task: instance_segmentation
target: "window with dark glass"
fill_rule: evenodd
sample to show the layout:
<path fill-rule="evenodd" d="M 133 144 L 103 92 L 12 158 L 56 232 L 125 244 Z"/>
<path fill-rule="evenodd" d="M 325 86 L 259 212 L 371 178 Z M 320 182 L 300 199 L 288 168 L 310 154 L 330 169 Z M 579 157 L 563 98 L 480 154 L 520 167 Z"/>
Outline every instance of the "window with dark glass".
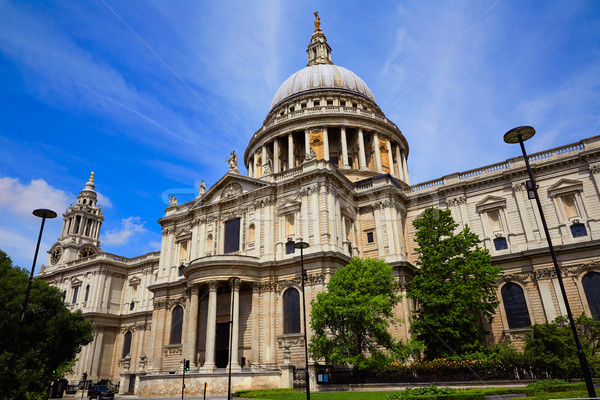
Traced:
<path fill-rule="evenodd" d="M 505 237 L 498 237 L 493 240 L 494 244 L 496 250 L 503 250 L 508 249 L 508 246 L 507 241 Z"/>
<path fill-rule="evenodd" d="M 170 344 L 181 344 L 182 333 L 183 317 L 183 307 L 178 306 L 173 309 L 171 319 Z"/>
<path fill-rule="evenodd" d="M 584 224 L 578 223 L 574 224 L 570 227 L 572 235 L 574 238 L 587 236 L 587 231 Z"/>
<path fill-rule="evenodd" d="M 295 253 L 295 243 L 294 241 L 290 241 L 286 243 L 286 254 L 291 254 Z"/>
<path fill-rule="evenodd" d="M 122 353 L 122 358 L 125 358 L 130 352 L 132 339 L 132 335 L 131 331 L 127 331 L 124 336 L 123 348 Z"/>
<path fill-rule="evenodd" d="M 522 288 L 517 284 L 510 282 L 505 285 L 501 288 L 502 300 L 503 302 L 509 329 L 525 328 L 529 327 L 531 323 L 526 301 Z"/>
<path fill-rule="evenodd" d="M 86 288 L 84 300 L 86 302 L 88 301 L 90 289 L 90 285 L 87 285 Z"/>
<path fill-rule="evenodd" d="M 240 231 L 240 218 L 237 218 L 226 221 L 224 225 L 225 229 L 225 237 L 224 252 L 229 253 L 239 251 Z"/>
<path fill-rule="evenodd" d="M 330 162 L 334 167 L 338 168 L 339 160 L 339 158 L 334 156 L 330 156 Z"/>
<path fill-rule="evenodd" d="M 300 333 L 300 303 L 299 294 L 298 290 L 294 288 L 289 288 L 283 295 L 284 325 L 283 329 L 285 334 Z"/>
<path fill-rule="evenodd" d="M 600 273 L 596 272 L 589 272 L 584 276 L 582 280 L 582 284 L 586 297 L 592 318 L 600 321 Z"/>
<path fill-rule="evenodd" d="M 73 295 L 72 302 L 74 305 L 77 301 L 77 298 L 78 294 L 79 286 L 75 287 L 74 287 L 73 291 Z"/>
<path fill-rule="evenodd" d="M 368 231 L 370 232 L 366 232 L 367 243 L 371 244 L 374 243 L 374 232 L 372 231 Z"/>

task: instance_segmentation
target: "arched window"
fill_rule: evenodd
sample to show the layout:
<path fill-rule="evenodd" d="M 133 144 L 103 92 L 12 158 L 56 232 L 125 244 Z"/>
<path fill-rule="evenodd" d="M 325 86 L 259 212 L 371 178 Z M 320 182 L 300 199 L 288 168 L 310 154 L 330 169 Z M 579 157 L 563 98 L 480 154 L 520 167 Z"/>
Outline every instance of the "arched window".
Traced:
<path fill-rule="evenodd" d="M 209 234 L 207 237 L 207 242 L 206 244 L 207 252 L 210 252 L 212 255 L 213 247 L 213 238 L 212 234 Z"/>
<path fill-rule="evenodd" d="M 283 297 L 283 308 L 284 312 L 283 331 L 284 334 L 300 333 L 300 302 L 299 293 L 297 289 L 291 288 L 284 292 Z"/>
<path fill-rule="evenodd" d="M 170 344 L 181 344 L 182 335 L 183 315 L 183 307 L 178 306 L 173 309 L 172 314 L 171 321 Z"/>
<path fill-rule="evenodd" d="M 502 287 L 501 292 L 508 324 L 510 329 L 525 328 L 529 327 L 531 323 L 526 301 L 524 295 L 522 288 L 517 284 L 510 282 Z"/>
<path fill-rule="evenodd" d="M 587 300 L 590 311 L 593 319 L 600 320 L 600 273 L 596 272 L 589 272 L 584 276 L 582 280 L 582 284 Z"/>
<path fill-rule="evenodd" d="M 124 340 L 122 354 L 122 358 L 125 358 L 130 352 L 131 347 L 132 335 L 131 331 L 127 331 L 124 336 Z"/>
<path fill-rule="evenodd" d="M 248 231 L 248 242 L 254 242 L 255 240 L 255 226 L 254 224 L 250 224 Z"/>
<path fill-rule="evenodd" d="M 87 302 L 89 297 L 90 287 L 90 285 L 87 285 L 86 288 L 85 292 L 85 296 L 84 301 Z"/>

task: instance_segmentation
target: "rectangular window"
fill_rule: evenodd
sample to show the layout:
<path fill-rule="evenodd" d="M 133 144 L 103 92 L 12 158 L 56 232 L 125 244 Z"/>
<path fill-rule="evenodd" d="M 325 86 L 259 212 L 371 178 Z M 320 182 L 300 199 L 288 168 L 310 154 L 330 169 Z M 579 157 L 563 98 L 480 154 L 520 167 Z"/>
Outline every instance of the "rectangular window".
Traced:
<path fill-rule="evenodd" d="M 333 100 L 327 100 L 327 106 L 333 106 Z"/>
<path fill-rule="evenodd" d="M 294 241 L 290 241 L 286 243 L 286 254 L 291 254 L 295 253 L 295 243 Z"/>
<path fill-rule="evenodd" d="M 365 233 L 367 234 L 366 235 L 367 243 L 370 244 L 374 243 L 374 233 L 373 231 L 369 231 Z"/>
<path fill-rule="evenodd" d="M 338 157 L 330 157 L 330 162 L 334 167 L 338 168 L 339 161 Z"/>
<path fill-rule="evenodd" d="M 224 225 L 225 229 L 225 234 L 224 253 L 228 253 L 235 252 L 239 251 L 240 229 L 240 218 L 237 218 L 226 221 Z"/>
<path fill-rule="evenodd" d="M 72 302 L 74 305 L 77 301 L 77 298 L 78 294 L 79 286 L 75 287 L 74 286 L 73 293 L 73 297 Z"/>
<path fill-rule="evenodd" d="M 304 102 L 305 103 L 301 103 L 301 109 L 303 109 L 307 108 L 307 104 Z"/>
<path fill-rule="evenodd" d="M 187 252 L 188 242 L 186 241 L 180 243 L 180 256 L 179 260 L 182 261 L 188 260 L 187 259 Z"/>
<path fill-rule="evenodd" d="M 285 228 L 286 236 L 294 236 L 295 232 L 294 225 L 294 215 L 287 215 L 285 218 Z"/>
<path fill-rule="evenodd" d="M 314 107 L 318 107 L 320 106 L 320 102 L 321 101 L 317 100 L 313 102 L 314 106 Z"/>

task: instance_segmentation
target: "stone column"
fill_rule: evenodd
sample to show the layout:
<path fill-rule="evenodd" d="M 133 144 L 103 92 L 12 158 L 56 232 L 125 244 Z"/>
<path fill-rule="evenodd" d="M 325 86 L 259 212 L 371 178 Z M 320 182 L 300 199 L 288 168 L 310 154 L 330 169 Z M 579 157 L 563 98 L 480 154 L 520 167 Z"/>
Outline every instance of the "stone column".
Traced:
<path fill-rule="evenodd" d="M 394 165 L 392 148 L 391 141 L 389 140 L 387 141 L 387 145 L 389 164 L 390 174 L 394 175 Z"/>
<path fill-rule="evenodd" d="M 266 175 L 266 171 L 268 171 L 265 167 L 268 163 L 268 156 L 267 147 L 268 146 L 264 145 L 262 147 L 262 176 Z"/>
<path fill-rule="evenodd" d="M 190 298 L 189 310 L 188 325 L 187 339 L 186 344 L 186 359 L 191 361 L 189 362 L 195 367 L 197 366 L 196 359 L 197 332 L 198 316 L 198 285 L 193 285 L 190 289 L 191 293 Z"/>
<path fill-rule="evenodd" d="M 367 170 L 366 159 L 365 148 L 364 144 L 363 131 L 359 127 L 358 132 L 359 156 L 359 164 L 360 170 Z"/>
<path fill-rule="evenodd" d="M 377 133 L 373 133 L 373 142 L 375 154 L 376 162 L 376 166 L 377 172 L 383 173 L 382 167 L 381 156 L 379 146 L 379 139 Z"/>
<path fill-rule="evenodd" d="M 305 155 L 309 154 L 310 152 L 310 139 L 309 130 L 307 129 L 305 129 L 305 149 Z"/>
<path fill-rule="evenodd" d="M 288 136 L 288 168 L 290 169 L 294 168 L 295 165 L 294 154 L 293 133 L 289 133 Z"/>
<path fill-rule="evenodd" d="M 231 333 L 231 370 L 235 372 L 240 372 L 241 368 L 238 361 L 239 341 L 239 293 L 240 281 L 236 280 L 235 282 L 232 282 L 231 293 L 231 301 L 233 304 L 232 326 Z"/>
<path fill-rule="evenodd" d="M 405 179 L 405 181 L 409 186 L 410 184 L 410 182 L 409 173 L 407 165 L 407 159 L 406 155 L 404 151 L 402 151 L 402 161 Z"/>
<path fill-rule="evenodd" d="M 206 343 L 205 352 L 205 361 L 203 366 L 201 369 L 202 372 L 212 372 L 216 369 L 215 360 L 215 349 L 216 327 L 217 292 L 217 281 L 208 281 L 209 291 L 207 322 Z"/>
<path fill-rule="evenodd" d="M 280 155 L 279 143 L 278 139 L 275 139 L 273 143 L 273 171 L 271 172 L 275 173 L 280 172 L 281 168 L 280 169 L 280 164 L 279 153 Z"/>
<path fill-rule="evenodd" d="M 344 169 L 348 169 L 351 167 L 348 163 L 348 153 L 347 144 L 346 129 L 345 127 L 341 127 L 341 143 L 343 163 L 342 164 Z"/>
<path fill-rule="evenodd" d="M 259 291 L 260 287 L 259 283 L 253 283 L 252 290 L 252 303 L 251 320 L 252 338 L 251 347 L 250 368 L 257 370 L 260 363 L 260 343 L 261 339 L 260 326 L 260 293 Z"/>
<path fill-rule="evenodd" d="M 398 144 L 395 148 L 395 153 L 396 161 L 395 159 L 396 169 L 396 177 L 404 181 L 405 181 L 405 178 L 403 172 L 401 160 L 400 150 L 400 146 Z"/>
<path fill-rule="evenodd" d="M 99 367 L 101 363 L 101 353 L 103 344 L 104 326 L 98 326 L 96 330 L 96 334 L 94 340 L 94 346 L 92 359 L 90 361 L 91 368 L 90 369 L 89 379 L 96 381 L 100 378 L 99 375 Z"/>
<path fill-rule="evenodd" d="M 328 132 L 327 127 L 324 127 L 323 129 L 323 133 L 324 153 L 324 159 L 325 161 L 329 161 L 330 157 L 329 154 L 329 147 Z"/>

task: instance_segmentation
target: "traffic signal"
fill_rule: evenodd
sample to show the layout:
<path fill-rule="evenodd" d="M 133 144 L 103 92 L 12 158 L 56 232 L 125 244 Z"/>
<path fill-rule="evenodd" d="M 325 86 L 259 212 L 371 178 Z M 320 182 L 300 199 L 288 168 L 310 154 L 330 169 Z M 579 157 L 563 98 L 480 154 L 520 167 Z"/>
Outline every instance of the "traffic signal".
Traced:
<path fill-rule="evenodd" d="M 83 382 L 87 381 L 87 372 L 84 372 L 82 376 L 82 381 L 85 381 Z"/>
<path fill-rule="evenodd" d="M 190 369 L 190 360 L 185 360 L 184 367 L 185 367 L 185 371 L 189 371 Z"/>

